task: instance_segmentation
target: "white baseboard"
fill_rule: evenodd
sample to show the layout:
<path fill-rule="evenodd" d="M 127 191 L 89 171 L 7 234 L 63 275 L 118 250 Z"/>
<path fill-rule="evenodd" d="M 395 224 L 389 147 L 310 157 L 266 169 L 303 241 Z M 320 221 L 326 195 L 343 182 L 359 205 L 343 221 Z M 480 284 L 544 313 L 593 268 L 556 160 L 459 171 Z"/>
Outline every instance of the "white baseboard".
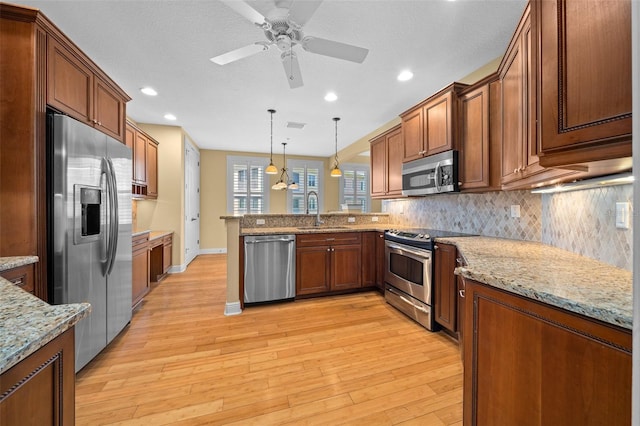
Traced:
<path fill-rule="evenodd" d="M 225 254 L 227 253 L 227 249 L 225 248 L 210 248 L 206 249 L 201 249 L 199 250 L 199 254 Z"/>
<path fill-rule="evenodd" d="M 241 314 L 242 312 L 241 306 L 239 301 L 235 302 L 228 302 L 225 304 L 225 308 L 224 315 L 227 316 L 231 316 Z"/>
<path fill-rule="evenodd" d="M 180 273 L 181 273 L 187 270 L 186 269 L 187 265 L 182 264 L 180 265 L 172 265 L 169 270 L 168 272 L 169 274 Z"/>

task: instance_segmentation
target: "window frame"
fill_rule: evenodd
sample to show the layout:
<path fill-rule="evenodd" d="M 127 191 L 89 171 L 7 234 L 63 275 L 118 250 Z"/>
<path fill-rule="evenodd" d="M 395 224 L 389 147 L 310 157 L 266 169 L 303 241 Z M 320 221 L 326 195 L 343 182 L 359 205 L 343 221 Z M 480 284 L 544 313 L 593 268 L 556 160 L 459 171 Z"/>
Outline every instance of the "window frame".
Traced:
<path fill-rule="evenodd" d="M 345 205 L 344 177 L 346 171 L 354 171 L 354 174 L 359 171 L 363 171 L 367 174 L 365 180 L 367 183 L 368 189 L 365 193 L 366 199 L 366 209 L 361 212 L 368 213 L 371 211 L 371 189 L 370 187 L 371 169 L 369 164 L 361 163 L 344 163 L 340 165 L 342 173 L 339 184 L 339 206 Z M 352 195 L 357 198 L 358 195 L 357 190 L 357 178 L 354 184 L 354 193 L 348 195 Z"/>
<path fill-rule="evenodd" d="M 245 156 L 227 155 L 226 188 L 226 212 L 233 215 L 240 214 L 234 212 L 234 200 L 235 196 L 234 185 L 234 165 L 246 165 L 247 190 L 245 200 L 248 212 L 243 214 L 265 214 L 270 211 L 269 196 L 270 191 L 269 178 L 264 172 L 264 170 L 268 164 L 268 158 L 263 157 Z M 261 192 L 251 192 L 251 167 L 260 166 L 261 168 L 263 187 Z M 263 206 L 262 212 L 258 213 L 250 213 L 251 194 L 262 194 Z"/>
<path fill-rule="evenodd" d="M 287 169 L 290 177 L 293 177 L 293 168 L 305 168 L 305 182 L 297 182 L 303 192 L 305 203 L 306 201 L 308 192 L 307 187 L 306 170 L 310 168 L 313 169 L 318 169 L 317 181 L 318 205 L 318 211 L 321 212 L 324 205 L 324 179 L 325 163 L 320 160 L 287 159 Z M 306 204 L 302 213 L 293 213 L 293 196 L 294 190 L 287 190 L 287 214 L 306 214 Z"/>

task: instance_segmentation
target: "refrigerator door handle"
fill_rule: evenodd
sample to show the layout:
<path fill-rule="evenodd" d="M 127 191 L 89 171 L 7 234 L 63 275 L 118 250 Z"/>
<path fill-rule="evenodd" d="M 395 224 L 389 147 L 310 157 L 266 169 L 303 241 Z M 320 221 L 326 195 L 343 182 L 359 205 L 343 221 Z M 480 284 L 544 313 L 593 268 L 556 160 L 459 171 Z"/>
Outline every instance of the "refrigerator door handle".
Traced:
<path fill-rule="evenodd" d="M 110 274 L 113 268 L 115 262 L 115 258 L 117 239 L 117 225 L 118 221 L 117 204 L 117 188 L 115 184 L 115 176 L 113 170 L 113 165 L 110 159 L 103 158 L 103 165 L 105 170 L 107 193 L 109 221 L 108 220 L 107 244 L 106 275 Z"/>

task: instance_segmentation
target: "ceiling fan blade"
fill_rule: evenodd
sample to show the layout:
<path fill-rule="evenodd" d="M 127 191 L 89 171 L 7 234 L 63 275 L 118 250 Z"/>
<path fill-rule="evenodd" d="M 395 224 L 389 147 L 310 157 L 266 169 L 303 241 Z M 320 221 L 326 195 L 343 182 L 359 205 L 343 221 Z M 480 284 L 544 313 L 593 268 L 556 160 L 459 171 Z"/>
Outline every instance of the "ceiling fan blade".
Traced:
<path fill-rule="evenodd" d="M 232 0 L 219 0 L 223 3 L 251 22 L 257 25 L 262 25 L 265 21 L 265 17 L 259 11 L 252 7 L 244 1 Z"/>
<path fill-rule="evenodd" d="M 322 0 L 298 0 L 292 2 L 290 9 L 289 16 L 290 20 L 301 26 L 303 26 L 313 15 L 322 2 Z"/>
<path fill-rule="evenodd" d="M 368 49 L 363 48 L 343 43 L 315 37 L 307 36 L 302 41 L 302 47 L 307 51 L 318 54 L 354 62 L 362 63 L 368 54 Z"/>
<path fill-rule="evenodd" d="M 225 65 L 232 62 L 245 58 L 263 51 L 268 50 L 269 46 L 264 43 L 258 42 L 223 54 L 209 59 L 219 65 Z"/>
<path fill-rule="evenodd" d="M 284 52 L 281 56 L 282 61 L 285 72 L 290 88 L 294 89 L 303 86 L 303 82 L 301 72 L 297 58 L 296 54 L 292 52 Z"/>

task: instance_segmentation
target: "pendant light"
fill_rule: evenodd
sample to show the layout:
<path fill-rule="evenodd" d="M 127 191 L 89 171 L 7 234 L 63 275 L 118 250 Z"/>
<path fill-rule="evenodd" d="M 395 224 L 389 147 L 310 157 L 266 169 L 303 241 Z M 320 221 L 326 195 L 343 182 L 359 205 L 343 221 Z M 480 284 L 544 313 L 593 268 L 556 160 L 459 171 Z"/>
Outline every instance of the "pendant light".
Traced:
<path fill-rule="evenodd" d="M 284 162 L 280 178 L 277 183 L 272 186 L 272 190 L 278 190 L 297 189 L 299 188 L 298 184 L 290 179 L 286 165 L 286 147 L 287 143 L 283 141 L 283 162 Z"/>
<path fill-rule="evenodd" d="M 277 174 L 278 170 L 276 166 L 273 163 L 273 158 L 272 160 L 273 154 L 273 115 L 276 111 L 273 109 L 269 109 L 268 112 L 270 113 L 271 117 L 271 128 L 270 149 L 270 164 L 266 167 L 265 172 L 267 174 Z"/>
<path fill-rule="evenodd" d="M 337 137 L 338 139 L 337 127 L 338 121 L 341 119 L 338 117 L 334 117 L 333 119 L 335 123 L 335 156 L 333 169 L 331 171 L 331 177 L 341 177 L 342 173 L 339 167 L 338 155 L 337 150 Z"/>

